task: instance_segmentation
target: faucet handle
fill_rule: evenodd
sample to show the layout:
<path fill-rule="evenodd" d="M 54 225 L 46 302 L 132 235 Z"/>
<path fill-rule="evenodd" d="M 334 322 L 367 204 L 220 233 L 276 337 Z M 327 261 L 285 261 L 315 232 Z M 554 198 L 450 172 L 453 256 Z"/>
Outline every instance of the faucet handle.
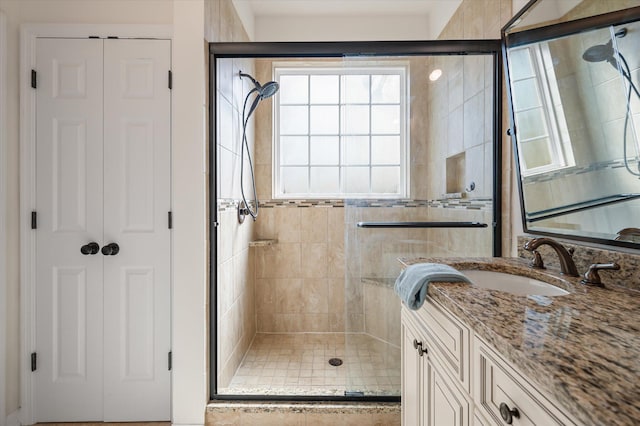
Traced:
<path fill-rule="evenodd" d="M 612 262 L 613 263 L 598 264 L 598 263 L 590 265 L 584 275 L 584 277 L 581 281 L 581 284 L 591 286 L 604 287 L 598 272 L 600 270 L 619 270 L 620 268 L 619 264 Z"/>

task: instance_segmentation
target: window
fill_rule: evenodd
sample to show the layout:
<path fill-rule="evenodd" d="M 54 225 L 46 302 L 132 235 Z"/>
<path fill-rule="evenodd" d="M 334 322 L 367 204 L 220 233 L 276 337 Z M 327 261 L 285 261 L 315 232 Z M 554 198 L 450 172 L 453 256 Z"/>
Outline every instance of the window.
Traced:
<path fill-rule="evenodd" d="M 513 108 L 516 123 L 521 171 L 524 176 L 547 172 L 575 165 L 566 121 L 561 101 L 551 55 L 547 44 L 542 43 L 534 45 L 510 50 L 509 59 L 511 66 L 511 86 L 515 96 Z"/>
<path fill-rule="evenodd" d="M 274 64 L 274 75 L 281 86 L 274 102 L 274 198 L 404 198 L 408 196 L 408 187 L 407 66 L 396 63 L 387 65 L 346 67 L 335 64 L 331 66 L 288 64 Z"/>

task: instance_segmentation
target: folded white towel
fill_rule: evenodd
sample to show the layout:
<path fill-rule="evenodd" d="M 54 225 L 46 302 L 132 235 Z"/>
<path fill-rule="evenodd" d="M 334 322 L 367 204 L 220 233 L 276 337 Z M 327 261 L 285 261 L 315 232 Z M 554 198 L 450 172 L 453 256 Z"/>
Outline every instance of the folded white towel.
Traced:
<path fill-rule="evenodd" d="M 421 263 L 408 266 L 403 270 L 396 280 L 394 288 L 395 291 L 408 308 L 415 310 L 419 309 L 423 304 L 427 294 L 428 286 L 431 282 L 471 282 L 464 274 L 452 267 L 444 264 L 434 263 Z"/>

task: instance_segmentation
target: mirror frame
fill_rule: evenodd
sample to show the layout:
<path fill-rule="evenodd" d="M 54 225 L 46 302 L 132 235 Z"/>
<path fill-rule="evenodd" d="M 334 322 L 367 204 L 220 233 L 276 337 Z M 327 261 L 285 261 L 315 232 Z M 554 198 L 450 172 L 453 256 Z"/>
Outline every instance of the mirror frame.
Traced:
<path fill-rule="evenodd" d="M 507 32 L 521 17 L 543 0 L 530 0 L 501 30 L 501 34 L 504 76 L 507 96 L 509 120 L 509 127 L 506 132 L 511 138 L 516 171 L 516 176 L 520 200 L 520 213 L 524 232 L 529 234 L 549 236 L 562 239 L 595 243 L 604 245 L 640 249 L 640 243 L 585 236 L 577 234 L 568 234 L 530 229 L 526 217 L 520 159 L 518 149 L 515 128 L 515 116 L 513 111 L 512 94 L 511 90 L 507 49 L 536 42 L 545 41 L 590 30 L 605 28 L 611 25 L 621 25 L 631 22 L 640 20 L 640 6 L 565 22 L 541 26 L 511 33 Z"/>

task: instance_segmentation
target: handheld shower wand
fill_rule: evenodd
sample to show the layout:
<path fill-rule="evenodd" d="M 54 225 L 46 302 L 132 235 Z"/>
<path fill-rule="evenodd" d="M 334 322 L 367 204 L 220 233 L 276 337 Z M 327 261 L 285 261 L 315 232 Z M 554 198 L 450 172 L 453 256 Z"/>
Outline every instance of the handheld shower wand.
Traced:
<path fill-rule="evenodd" d="M 261 85 L 255 78 L 241 71 L 238 73 L 240 78 L 246 77 L 254 84 L 254 88 L 249 91 L 245 98 L 243 106 L 242 122 L 243 130 L 241 144 L 241 156 L 240 183 L 242 199 L 242 203 L 238 208 L 238 219 L 241 224 L 246 215 L 250 215 L 254 221 L 257 220 L 259 204 L 255 181 L 254 168 L 252 162 L 251 155 L 246 134 L 247 125 L 251 116 L 258 106 L 260 102 L 275 95 L 279 89 L 279 85 L 276 81 L 271 81 Z M 244 186 L 244 152 L 246 148 L 247 157 L 249 164 L 249 170 L 251 174 L 254 207 L 252 208 L 246 198 Z M 255 94 L 253 101 L 247 114 L 247 104 L 252 94 Z"/>
<path fill-rule="evenodd" d="M 631 111 L 630 107 L 632 90 L 640 99 L 640 92 L 632 80 L 630 67 L 622 53 L 613 46 L 613 38 L 605 44 L 595 45 L 585 50 L 582 57 L 585 61 L 594 63 L 605 61 L 614 67 L 627 81 L 629 86 L 626 98 L 626 109 L 623 136 L 623 154 L 625 167 L 629 173 L 640 178 L 640 161 L 638 161 L 638 172 L 633 171 L 630 167 L 627 155 L 627 132 Z M 624 38 L 627 34 L 627 28 L 622 28 L 614 33 L 616 38 Z M 617 56 L 620 60 L 618 62 Z"/>

